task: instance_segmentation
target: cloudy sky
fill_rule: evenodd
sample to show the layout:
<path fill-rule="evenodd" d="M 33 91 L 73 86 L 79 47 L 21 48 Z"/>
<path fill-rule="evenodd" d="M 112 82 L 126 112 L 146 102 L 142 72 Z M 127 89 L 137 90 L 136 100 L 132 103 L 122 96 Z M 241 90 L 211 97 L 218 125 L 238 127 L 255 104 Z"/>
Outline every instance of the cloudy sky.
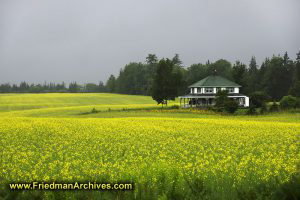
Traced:
<path fill-rule="evenodd" d="M 159 57 L 173 57 L 174 53 L 178 53 L 185 66 L 200 62 L 213 61 L 223 58 L 233 62 L 238 59 L 247 64 L 252 56 L 256 56 L 259 65 L 266 57 L 270 57 L 274 54 L 283 54 L 286 50 L 292 59 L 295 59 L 295 55 L 300 49 L 300 0 L 162 0 L 20 0 L 0 0 L 0 83 L 17 83 L 24 81 L 39 83 L 46 81 L 63 82 L 77 81 L 81 83 L 106 81 L 110 74 L 118 75 L 120 69 L 131 61 L 144 62 L 148 53 L 154 53 Z"/>

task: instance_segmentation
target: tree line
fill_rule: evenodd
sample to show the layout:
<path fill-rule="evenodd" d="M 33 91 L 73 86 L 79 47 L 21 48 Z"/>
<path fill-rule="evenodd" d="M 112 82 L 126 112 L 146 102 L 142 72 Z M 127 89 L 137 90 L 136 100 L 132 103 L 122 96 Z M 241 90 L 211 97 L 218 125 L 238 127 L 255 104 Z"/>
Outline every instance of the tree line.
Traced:
<path fill-rule="evenodd" d="M 24 81 L 19 84 L 12 84 L 12 85 L 8 83 L 2 84 L 0 84 L 0 93 L 66 93 L 71 92 L 69 93 L 84 92 L 106 92 L 106 86 L 100 80 L 99 84 L 89 83 L 82 85 L 78 84 L 75 82 L 73 82 L 69 84 L 68 85 L 63 82 L 64 83 L 55 83 L 33 84 L 29 84 Z"/>
<path fill-rule="evenodd" d="M 300 97 L 300 51 L 297 55 L 296 60 L 290 59 L 286 51 L 283 56 L 274 54 L 272 58 L 266 58 L 259 67 L 254 56 L 251 58 L 248 65 L 239 61 L 232 63 L 224 59 L 220 59 L 214 62 L 207 61 L 206 63 L 193 64 L 187 67 L 183 66 L 178 54 L 170 59 L 160 59 L 154 54 L 148 54 L 144 63 L 140 62 L 131 62 L 121 69 L 118 76 L 110 75 L 105 84 L 99 81 L 99 84 L 89 83 L 81 85 L 74 82 L 67 85 L 63 83 L 59 84 L 54 83 L 36 84 L 30 84 L 23 82 L 18 85 L 14 84 L 12 85 L 8 83 L 0 85 L 0 92 L 4 93 L 13 92 L 31 92 L 35 93 L 46 92 L 103 92 L 138 95 L 153 95 L 154 88 L 168 86 L 165 90 L 173 91 L 173 94 L 180 95 L 188 93 L 188 86 L 214 73 L 242 85 L 241 93 L 248 95 L 254 92 L 259 91 L 263 92 L 270 96 L 273 100 L 278 100 L 289 94 L 296 97 Z M 176 87 L 178 91 L 174 91 L 174 87 Z M 161 67 L 163 65 L 166 67 Z"/>
<path fill-rule="evenodd" d="M 108 92 L 126 94 L 153 95 L 153 87 L 158 87 L 154 84 L 158 84 L 162 88 L 168 76 L 176 76 L 176 83 L 172 83 L 174 87 L 178 87 L 178 95 L 181 95 L 189 93 L 188 86 L 206 77 L 215 73 L 239 84 L 242 86 L 240 93 L 247 95 L 259 91 L 264 93 L 271 97 L 274 100 L 279 100 L 284 96 L 289 94 L 296 97 L 300 97 L 300 51 L 297 55 L 296 60 L 290 59 L 287 52 L 282 56 L 278 55 L 271 58 L 266 58 L 259 67 L 256 61 L 256 57 L 252 57 L 248 65 L 239 61 L 237 61 L 233 64 L 224 59 L 220 59 L 214 62 L 207 61 L 204 65 L 203 63 L 193 64 L 187 68 L 183 66 L 178 54 L 177 54 L 171 59 L 161 59 L 159 60 L 155 54 L 149 54 L 146 59 L 146 63 L 130 63 L 120 70 L 118 77 L 111 75 L 106 84 Z M 161 70 L 162 65 L 172 66 L 173 74 L 167 71 L 169 69 Z M 159 84 L 159 78 L 161 81 Z"/>

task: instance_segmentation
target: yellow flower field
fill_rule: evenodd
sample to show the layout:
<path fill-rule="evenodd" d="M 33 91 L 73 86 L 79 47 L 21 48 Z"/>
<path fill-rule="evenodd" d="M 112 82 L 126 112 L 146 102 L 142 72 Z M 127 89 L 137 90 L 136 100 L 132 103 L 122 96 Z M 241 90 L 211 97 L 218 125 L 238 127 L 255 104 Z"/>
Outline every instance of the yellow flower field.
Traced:
<path fill-rule="evenodd" d="M 256 119 L 229 117 L 211 116 L 202 118 L 176 117 L 172 118 L 162 113 L 160 117 L 144 117 L 88 118 L 20 117 L 8 113 L 6 117 L 2 112 L 0 120 L 1 183 L 41 181 L 49 182 L 54 181 L 68 182 L 81 181 L 104 181 L 108 182 L 129 181 L 135 183 L 135 190 L 131 192 L 135 198 L 139 198 L 139 192 L 144 191 L 150 193 L 156 198 L 170 198 L 169 192 L 184 194 L 196 187 L 196 181 L 200 180 L 203 184 L 205 189 L 195 189 L 208 192 L 200 195 L 208 195 L 212 199 L 234 199 L 239 197 L 237 191 L 241 188 L 247 191 L 262 184 L 277 186 L 289 182 L 293 174 L 297 172 L 300 159 L 300 123 L 296 122 L 267 121 Z"/>

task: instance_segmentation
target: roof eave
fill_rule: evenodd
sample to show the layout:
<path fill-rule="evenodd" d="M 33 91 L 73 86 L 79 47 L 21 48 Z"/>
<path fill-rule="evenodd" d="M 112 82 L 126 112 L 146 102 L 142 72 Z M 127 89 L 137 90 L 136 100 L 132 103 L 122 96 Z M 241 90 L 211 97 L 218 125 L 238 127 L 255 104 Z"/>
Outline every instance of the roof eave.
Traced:
<path fill-rule="evenodd" d="M 188 88 L 197 87 L 243 87 L 239 85 L 235 86 L 195 86 L 191 85 L 189 86 L 188 87 Z"/>

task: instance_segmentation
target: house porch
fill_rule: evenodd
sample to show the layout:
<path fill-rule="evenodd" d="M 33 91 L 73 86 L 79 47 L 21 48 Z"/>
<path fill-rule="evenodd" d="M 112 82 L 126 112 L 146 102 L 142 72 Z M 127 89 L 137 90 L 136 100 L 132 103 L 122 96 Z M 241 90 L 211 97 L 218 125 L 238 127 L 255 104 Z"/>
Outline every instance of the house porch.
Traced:
<path fill-rule="evenodd" d="M 184 108 L 197 107 L 204 108 L 202 107 L 214 106 L 215 104 L 215 96 L 197 96 L 187 95 L 185 96 L 181 96 L 179 97 L 180 101 L 180 107 Z M 231 99 L 233 99 L 238 102 L 239 106 L 242 107 L 246 107 L 248 106 L 247 103 L 249 104 L 249 98 L 246 96 L 227 96 Z"/>

